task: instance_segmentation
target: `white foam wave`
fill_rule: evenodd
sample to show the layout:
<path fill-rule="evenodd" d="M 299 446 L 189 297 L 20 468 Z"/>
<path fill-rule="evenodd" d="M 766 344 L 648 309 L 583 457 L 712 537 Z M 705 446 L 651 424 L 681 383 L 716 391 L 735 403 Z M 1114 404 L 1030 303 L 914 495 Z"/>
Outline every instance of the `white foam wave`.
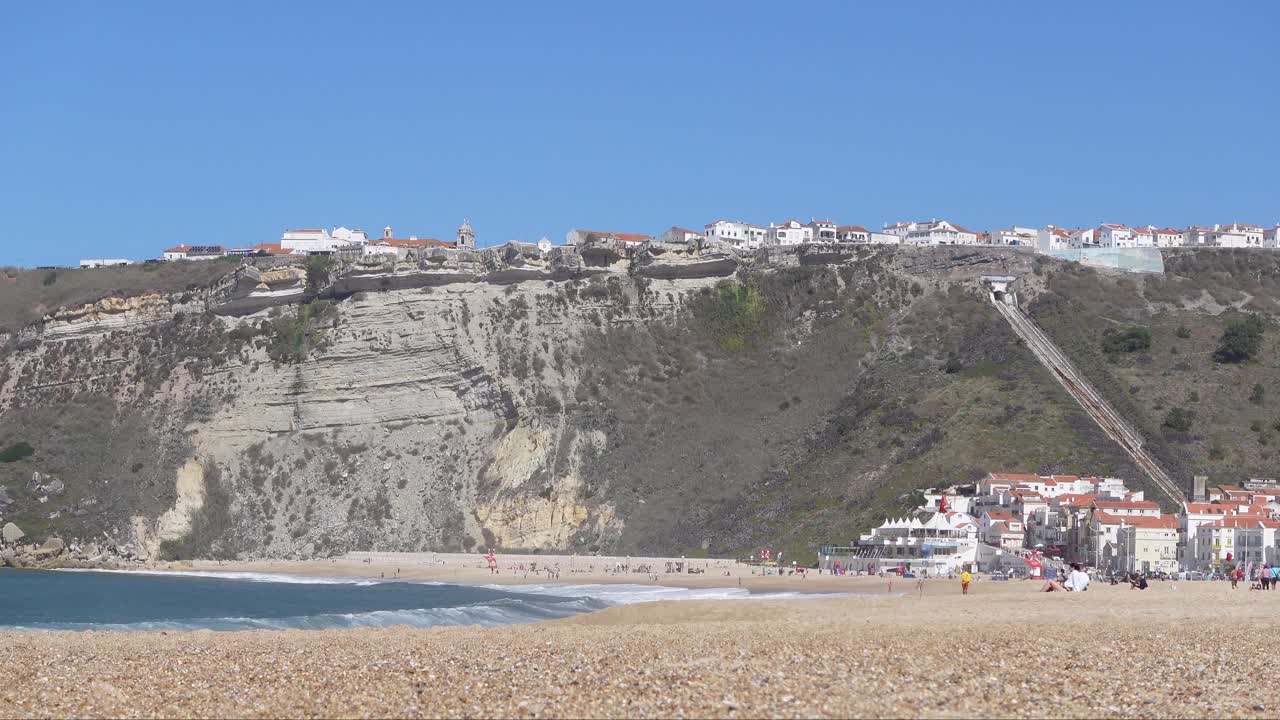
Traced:
<path fill-rule="evenodd" d="M 424 609 L 383 610 L 355 613 L 336 613 L 273 618 L 238 617 L 198 618 L 128 623 L 43 623 L 24 626 L 5 626 L 6 630 L 61 631 L 179 631 L 212 630 L 218 631 L 371 628 L 406 626 L 421 628 L 447 626 L 495 626 L 527 623 L 566 617 L 603 608 L 603 604 L 588 598 L 581 598 L 567 602 L 531 602 L 514 599 L 502 599 L 489 603 L 466 606 Z"/>
<path fill-rule="evenodd" d="M 129 575 L 138 575 L 196 577 L 230 580 L 299 584 L 332 584 L 368 586 L 395 581 L 391 580 L 354 577 L 334 577 L 276 574 L 251 572 L 195 571 L 128 569 L 95 569 L 63 568 L 55 571 L 62 572 L 110 573 Z M 443 583 L 419 583 L 439 585 Z"/>

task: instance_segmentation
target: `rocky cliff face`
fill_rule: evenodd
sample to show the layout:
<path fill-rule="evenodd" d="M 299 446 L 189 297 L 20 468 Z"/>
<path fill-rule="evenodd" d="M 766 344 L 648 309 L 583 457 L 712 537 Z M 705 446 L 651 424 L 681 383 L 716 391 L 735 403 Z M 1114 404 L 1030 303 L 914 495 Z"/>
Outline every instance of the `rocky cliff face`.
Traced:
<path fill-rule="evenodd" d="M 326 267 L 244 266 L 203 292 L 114 298 L 54 313 L 11 338 L 0 361 L 0 445 L 28 442 L 35 453 L 0 465 L 0 519 L 16 521 L 33 539 L 52 534 L 130 542 L 145 556 L 311 556 L 355 549 L 452 550 L 478 548 L 727 552 L 779 534 L 779 523 L 844 532 L 883 495 L 946 478 L 904 477 L 933 446 L 946 447 L 944 420 L 965 409 L 946 407 L 946 388 L 1018 384 L 1062 403 L 1029 356 L 1004 337 L 976 287 L 977 275 L 1029 273 L 1030 255 L 1010 250 L 810 249 L 742 258 L 730 248 L 588 247 L 546 255 L 516 245 L 476 252 L 428 251 L 402 259 L 345 260 Z M 1018 433 L 1057 432 L 1092 443 L 1087 423 L 1075 427 L 1069 400 L 1053 413 L 1013 424 Z M 1053 459 L 1059 467 L 1082 464 L 1123 466 L 1123 457 L 1105 450 Z M 33 472 L 56 475 L 64 486 L 55 496 L 26 481 Z M 958 481 L 976 466 L 939 471 Z"/>

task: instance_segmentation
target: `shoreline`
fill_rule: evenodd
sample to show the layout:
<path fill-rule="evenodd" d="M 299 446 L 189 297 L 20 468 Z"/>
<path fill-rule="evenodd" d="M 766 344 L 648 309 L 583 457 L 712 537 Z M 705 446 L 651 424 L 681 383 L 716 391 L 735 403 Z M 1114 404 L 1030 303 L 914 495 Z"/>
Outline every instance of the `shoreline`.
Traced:
<path fill-rule="evenodd" d="M 662 601 L 624 605 L 553 621 L 506 626 L 214 632 L 0 632 L 0 660 L 9 670 L 9 682 L 0 691 L 0 716 L 294 717 L 301 716 L 419 717 L 668 717 L 835 717 L 856 716 L 1139 717 L 1274 716 L 1278 709 L 1268 672 L 1274 651 L 1252 635 L 1280 633 L 1280 591 L 1264 593 L 1213 582 L 1155 582 L 1146 592 L 1099 584 L 1086 593 L 1039 593 L 1033 582 L 977 582 L 969 595 L 960 595 L 958 582 L 924 582 L 923 591 L 844 598 Z"/>

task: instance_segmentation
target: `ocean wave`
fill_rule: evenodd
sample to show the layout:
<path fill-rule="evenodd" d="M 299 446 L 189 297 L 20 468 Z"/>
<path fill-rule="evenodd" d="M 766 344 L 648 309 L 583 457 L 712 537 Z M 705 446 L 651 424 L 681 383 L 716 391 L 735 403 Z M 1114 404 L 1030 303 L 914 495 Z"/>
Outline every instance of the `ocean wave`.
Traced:
<path fill-rule="evenodd" d="M 620 605 L 664 601 L 719 600 L 769 600 L 837 598 L 856 597 L 860 594 L 845 592 L 821 593 L 811 593 L 788 591 L 754 593 L 747 589 L 735 587 L 701 588 L 685 588 L 665 586 L 621 584 L 592 584 L 562 585 L 552 584 L 530 585 L 503 585 L 491 584 L 480 587 L 508 592 L 567 597 L 588 597 L 597 598 L 613 605 Z"/>
<path fill-rule="evenodd" d="M 223 580 L 242 580 L 246 581 L 297 584 L 338 585 L 371 586 L 391 582 L 399 582 L 399 580 L 375 579 L 360 577 L 334 577 L 280 574 L 251 572 L 175 570 L 68 568 L 54 569 L 55 572 L 110 573 L 128 575 L 140 575 L 207 578 Z M 432 582 L 418 582 L 417 584 L 439 585 L 444 583 Z"/>
<path fill-rule="evenodd" d="M 592 598 L 582 597 L 556 601 L 531 601 L 506 597 L 487 603 L 465 606 L 422 609 L 380 610 L 356 613 L 333 613 L 275 618 L 233 617 L 194 618 L 123 623 L 35 623 L 23 626 L 5 626 L 4 630 L 27 631 L 181 631 L 212 630 L 218 631 L 375 628 L 405 626 L 421 628 L 455 626 L 481 626 L 486 627 L 528 623 L 562 618 L 605 608 L 608 604 Z"/>

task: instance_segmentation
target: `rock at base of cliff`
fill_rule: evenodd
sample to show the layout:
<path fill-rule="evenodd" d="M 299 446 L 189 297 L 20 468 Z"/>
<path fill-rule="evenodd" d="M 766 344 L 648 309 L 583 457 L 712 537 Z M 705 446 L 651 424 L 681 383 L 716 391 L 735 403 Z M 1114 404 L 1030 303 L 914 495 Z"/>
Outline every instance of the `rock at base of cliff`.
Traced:
<path fill-rule="evenodd" d="M 0 538 L 7 544 L 14 544 L 26 535 L 15 523 L 9 522 L 0 531 Z"/>

